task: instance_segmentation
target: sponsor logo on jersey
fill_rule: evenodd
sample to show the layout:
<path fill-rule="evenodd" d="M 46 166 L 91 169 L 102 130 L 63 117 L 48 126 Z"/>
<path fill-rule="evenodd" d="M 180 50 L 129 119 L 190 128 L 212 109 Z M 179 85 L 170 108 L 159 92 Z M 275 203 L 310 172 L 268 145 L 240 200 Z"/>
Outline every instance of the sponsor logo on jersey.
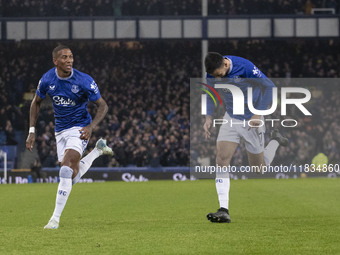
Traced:
<path fill-rule="evenodd" d="M 51 84 L 53 85 L 49 85 L 49 90 L 54 91 L 55 89 L 55 85 Z"/>
<path fill-rule="evenodd" d="M 60 96 L 53 96 L 53 100 L 56 105 L 69 106 L 74 106 L 76 105 L 75 101 L 74 101 L 69 98 L 65 99 L 64 97 Z"/>
<path fill-rule="evenodd" d="M 74 93 L 78 93 L 79 91 L 80 90 L 78 85 L 72 85 L 71 91 Z"/>

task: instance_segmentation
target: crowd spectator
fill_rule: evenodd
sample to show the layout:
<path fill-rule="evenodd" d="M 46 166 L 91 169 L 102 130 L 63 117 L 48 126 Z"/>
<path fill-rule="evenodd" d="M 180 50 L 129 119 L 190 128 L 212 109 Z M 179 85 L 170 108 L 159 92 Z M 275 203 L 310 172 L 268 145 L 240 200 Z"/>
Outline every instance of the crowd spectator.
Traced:
<path fill-rule="evenodd" d="M 33 179 L 34 182 L 39 182 L 42 177 L 43 179 L 46 175 L 46 173 L 41 172 L 42 165 L 41 164 L 39 159 L 37 157 L 32 164 L 31 167 L 31 172 Z"/>
<path fill-rule="evenodd" d="M 10 120 L 7 120 L 6 123 L 5 131 L 6 139 L 6 145 L 17 145 L 17 142 L 15 137 L 15 133 Z"/>

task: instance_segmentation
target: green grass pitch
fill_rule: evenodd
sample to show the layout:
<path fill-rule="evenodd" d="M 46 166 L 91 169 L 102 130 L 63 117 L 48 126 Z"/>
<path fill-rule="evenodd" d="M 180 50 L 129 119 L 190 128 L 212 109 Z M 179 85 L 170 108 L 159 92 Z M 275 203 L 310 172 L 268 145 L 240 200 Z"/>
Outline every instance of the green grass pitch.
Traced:
<path fill-rule="evenodd" d="M 62 216 L 59 230 L 43 230 L 54 208 L 57 184 L 0 185 L 0 254 L 340 254 L 340 179 L 321 179 L 249 180 L 231 181 L 230 206 L 231 224 L 211 223 L 206 220 L 206 213 L 217 210 L 218 206 L 214 180 L 207 180 L 179 182 L 169 181 L 153 181 L 142 183 L 109 182 L 105 183 L 79 184 L 74 186 Z"/>

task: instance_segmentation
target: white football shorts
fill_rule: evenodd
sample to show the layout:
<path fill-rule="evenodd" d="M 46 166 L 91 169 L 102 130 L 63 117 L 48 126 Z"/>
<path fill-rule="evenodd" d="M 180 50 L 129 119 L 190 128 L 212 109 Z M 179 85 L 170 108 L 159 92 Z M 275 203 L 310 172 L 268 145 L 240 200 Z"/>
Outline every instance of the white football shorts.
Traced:
<path fill-rule="evenodd" d="M 88 140 L 84 140 L 80 139 L 80 134 L 82 134 L 78 131 L 83 127 L 71 127 L 73 128 L 66 129 L 55 133 L 57 150 L 58 160 L 60 163 L 62 160 L 66 149 L 72 149 L 78 151 L 80 154 L 82 156 L 87 146 L 88 142 Z"/>
<path fill-rule="evenodd" d="M 217 141 L 227 141 L 234 142 L 239 144 L 242 137 L 244 139 L 245 145 L 247 151 L 253 154 L 258 154 L 264 151 L 264 142 L 265 124 L 257 129 L 252 127 L 249 131 L 248 121 L 244 121 L 233 118 L 231 118 L 227 112 L 226 112 L 223 118 L 228 122 L 221 125 L 217 139 Z M 262 116 L 263 124 L 264 120 Z"/>

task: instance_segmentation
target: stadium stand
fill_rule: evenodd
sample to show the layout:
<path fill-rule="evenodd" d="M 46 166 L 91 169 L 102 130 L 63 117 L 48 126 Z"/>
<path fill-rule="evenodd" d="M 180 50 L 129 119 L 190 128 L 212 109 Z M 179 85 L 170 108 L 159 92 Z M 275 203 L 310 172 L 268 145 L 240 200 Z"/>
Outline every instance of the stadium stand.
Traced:
<path fill-rule="evenodd" d="M 189 166 L 189 77 L 200 77 L 200 41 L 97 42 L 78 42 L 69 43 L 75 55 L 75 68 L 92 75 L 100 87 L 102 95 L 110 106 L 108 116 L 93 134 L 88 149 L 92 149 L 97 139 L 102 136 L 108 140 L 109 145 L 114 147 L 116 158 L 112 160 L 104 157 L 96 161 L 94 166 L 159 166 Z M 298 41 L 237 40 L 233 41 L 212 41 L 209 49 L 229 54 L 242 56 L 251 60 L 270 77 L 339 77 L 340 69 L 336 61 L 340 56 L 338 40 L 302 40 Z M 7 42 L 0 44 L 1 51 L 0 68 L 0 86 L 1 90 L 0 113 L 1 122 L 0 130 L 8 142 L 16 142 L 12 132 L 8 132 L 9 126 L 13 126 L 15 132 L 25 132 L 28 128 L 28 115 L 30 101 L 22 99 L 25 92 L 34 91 L 42 74 L 52 67 L 51 52 L 56 42 Z M 340 115 L 339 111 L 340 103 L 335 94 L 322 94 L 318 101 L 319 108 L 313 112 L 317 117 L 318 122 L 312 122 L 308 119 L 302 120 L 304 125 L 287 134 L 290 140 L 289 148 L 280 148 L 274 163 L 280 164 L 291 163 L 293 157 L 296 163 L 308 163 L 320 148 L 328 156 L 330 164 L 339 158 L 340 132 L 339 122 Z M 37 142 L 40 159 L 43 167 L 56 167 L 56 152 L 52 108 L 44 105 L 37 123 Z M 233 164 L 246 164 L 244 148 L 240 147 L 234 157 Z M 214 160 L 213 148 L 202 148 L 210 153 L 212 163 Z M 333 108 L 323 112 L 329 104 L 330 99 Z M 90 104 L 90 113 L 94 112 L 94 105 Z"/>
<path fill-rule="evenodd" d="M 0 16 L 7 17 L 44 17 L 67 16 L 116 16 L 114 17 L 125 16 L 176 15 L 201 15 L 201 0 L 195 0 L 184 1 L 176 0 L 114 0 L 75 0 L 51 1 L 7 0 L 1 2 Z M 311 14 L 313 8 L 332 8 L 339 14 L 339 3 L 335 0 L 280 0 L 276 1 L 272 0 L 254 0 L 250 1 L 244 0 L 239 1 L 233 0 L 213 0 L 209 2 L 209 15 L 218 15 L 279 14 Z"/>

